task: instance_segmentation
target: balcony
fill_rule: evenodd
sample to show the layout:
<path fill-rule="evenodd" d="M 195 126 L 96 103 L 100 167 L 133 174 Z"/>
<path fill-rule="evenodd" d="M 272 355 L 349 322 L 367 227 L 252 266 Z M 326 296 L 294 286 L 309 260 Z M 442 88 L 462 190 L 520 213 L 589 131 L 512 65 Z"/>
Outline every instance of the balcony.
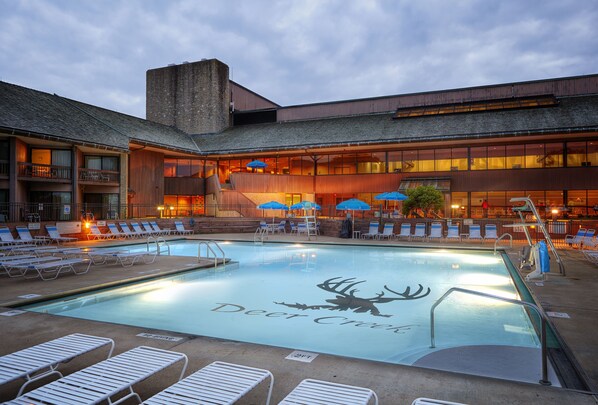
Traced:
<path fill-rule="evenodd" d="M 35 164 L 24 162 L 18 162 L 18 177 L 21 179 L 36 181 L 37 180 L 63 182 L 71 182 L 71 166 L 59 166 L 53 165 Z"/>
<path fill-rule="evenodd" d="M 79 168 L 79 179 L 80 183 L 85 184 L 96 184 L 119 185 L 120 175 L 119 171 L 114 171 L 100 170 L 84 168 Z"/>

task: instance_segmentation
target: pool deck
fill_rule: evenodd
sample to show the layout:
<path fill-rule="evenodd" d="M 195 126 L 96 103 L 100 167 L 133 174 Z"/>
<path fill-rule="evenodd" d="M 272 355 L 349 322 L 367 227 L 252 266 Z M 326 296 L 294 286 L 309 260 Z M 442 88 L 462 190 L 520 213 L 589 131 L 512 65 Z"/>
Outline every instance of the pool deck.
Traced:
<path fill-rule="evenodd" d="M 371 388 L 377 393 L 381 404 L 409 404 L 419 396 L 471 404 L 597 404 L 597 396 L 572 390 L 463 374 L 320 354 L 310 364 L 284 359 L 293 350 L 280 348 L 122 325 L 75 319 L 45 314 L 26 312 L 13 316 L 0 316 L 0 356 L 71 333 L 84 333 L 113 338 L 116 344 L 115 354 L 143 345 L 183 352 L 189 357 L 189 366 L 186 375 L 216 360 L 242 364 L 270 370 L 275 378 L 271 404 L 277 403 L 303 379 L 312 378 Z M 552 259 L 552 272 L 543 283 L 529 282 L 528 286 L 545 312 L 565 313 L 568 317 L 553 317 L 549 319 L 583 370 L 591 387 L 595 392 L 598 382 L 598 267 L 585 260 L 580 252 L 572 249 L 559 249 L 567 273 L 565 277 L 558 274 L 558 268 Z M 11 311 L 10 305 L 31 300 L 23 297 L 34 293 L 44 298 L 152 276 L 183 271 L 198 266 L 197 258 L 161 256 L 152 264 L 139 264 L 126 268 L 112 264 L 92 266 L 88 274 L 77 276 L 65 273 L 53 281 L 0 277 L 0 313 Z M 145 399 L 174 382 L 180 372 L 180 366 L 175 366 L 137 385 L 135 390 Z M 84 355 L 60 367 L 65 375 L 102 359 L 106 350 Z M 399 244 L 395 241 L 350 240 L 320 236 L 318 242 L 350 244 Z M 220 234 L 216 235 L 194 235 L 193 239 L 236 240 L 253 240 L 253 234 Z M 267 387 L 263 384 L 241 400 L 240 404 L 264 403 Z M 14 382 L 0 387 L 0 402 L 15 397 L 20 383 Z M 286 235 L 273 235 L 268 240 L 304 242 L 305 238 Z M 181 338 L 178 342 L 138 336 L 141 332 Z M 466 246 L 492 248 L 492 243 L 452 243 L 447 246 Z M 506 250 L 516 265 L 522 244 Z M 116 244 L 125 242 L 78 242 L 80 246 Z M 438 247 L 439 243 L 412 242 L 416 246 L 430 245 Z M 202 265 L 209 266 L 214 264 L 204 261 Z M 130 399 L 125 404 L 136 403 Z"/>

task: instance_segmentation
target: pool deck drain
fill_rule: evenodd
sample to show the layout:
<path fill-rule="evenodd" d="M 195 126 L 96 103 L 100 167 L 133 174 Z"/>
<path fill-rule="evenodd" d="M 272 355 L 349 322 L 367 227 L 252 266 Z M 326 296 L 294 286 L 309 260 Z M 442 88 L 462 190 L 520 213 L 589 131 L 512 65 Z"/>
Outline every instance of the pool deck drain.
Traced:
<path fill-rule="evenodd" d="M 164 331 L 28 312 L 17 316 L 0 316 L 0 338 L 3 343 L 0 354 L 5 354 L 70 333 L 86 333 L 113 338 L 116 343 L 115 355 L 137 346 L 146 345 L 183 352 L 190 358 L 189 373 L 217 360 L 238 363 L 271 370 L 276 379 L 271 403 L 277 403 L 303 379 L 313 378 L 367 387 L 377 392 L 381 404 L 410 404 L 416 397 L 429 397 L 472 404 L 597 404 L 596 398 L 586 394 L 564 389 L 449 372 L 320 354 L 309 363 L 285 360 L 293 350 Z M 566 249 L 563 256 L 568 276 L 549 275 L 543 286 L 526 283 L 545 311 L 568 313 L 570 318 L 550 318 L 550 322 L 554 325 L 587 375 L 590 385 L 598 385 L 598 346 L 595 341 L 598 331 L 598 269 L 584 259 L 580 252 Z M 57 280 L 49 281 L 0 278 L 0 312 L 15 311 L 7 306 L 19 302 L 34 301 L 134 280 L 187 270 L 197 265 L 197 258 L 161 257 L 153 264 L 139 264 L 124 270 L 120 265 L 94 266 L 89 273 L 81 276 L 61 275 Z M 135 387 L 143 399 L 175 382 L 179 371 L 174 369 L 148 379 Z M 90 353 L 65 365 L 62 369 L 65 375 L 100 360 L 100 355 Z M 317 242 L 352 244 L 397 244 L 397 242 L 373 241 L 355 241 L 324 237 L 319 237 Z M 207 239 L 252 241 L 253 234 L 229 234 L 225 235 L 203 235 Z M 268 387 L 261 387 L 246 397 L 240 404 L 262 403 Z M 11 383 L 0 387 L 0 401 L 11 399 L 18 391 L 18 383 Z M 282 235 L 270 237 L 270 241 L 283 241 L 306 242 L 293 237 Z M 508 251 L 514 263 L 519 247 Z M 36 294 L 42 297 L 27 299 L 18 297 Z M 167 340 L 152 338 L 152 336 L 168 336 Z M 450 243 L 451 247 L 460 247 L 466 244 Z M 423 246 L 421 242 L 413 242 L 411 246 Z M 478 249 L 480 243 L 469 245 Z"/>

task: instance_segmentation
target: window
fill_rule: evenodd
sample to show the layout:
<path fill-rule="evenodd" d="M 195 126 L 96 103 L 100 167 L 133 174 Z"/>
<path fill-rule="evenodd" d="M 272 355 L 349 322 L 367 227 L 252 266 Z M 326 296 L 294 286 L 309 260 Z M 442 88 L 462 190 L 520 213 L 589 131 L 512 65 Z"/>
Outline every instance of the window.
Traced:
<path fill-rule="evenodd" d="M 550 143 L 545 145 L 545 152 L 544 167 L 563 167 L 563 143 Z"/>
<path fill-rule="evenodd" d="M 164 177 L 186 177 L 184 178 L 193 177 L 202 177 L 203 173 L 203 160 L 181 159 L 174 159 L 164 158 Z M 112 170 L 110 169 L 104 169 L 107 170 Z"/>
<path fill-rule="evenodd" d="M 452 166 L 451 155 L 451 149 L 437 149 L 435 152 L 435 171 L 450 171 Z"/>
<path fill-rule="evenodd" d="M 526 144 L 525 147 L 525 168 L 542 168 L 546 156 L 544 152 L 544 144 Z"/>
<path fill-rule="evenodd" d="M 317 172 L 316 170 L 317 175 L 328 175 L 329 173 L 329 155 L 324 155 L 318 157 L 316 164 Z"/>
<path fill-rule="evenodd" d="M 452 148 L 451 170 L 455 171 L 456 170 L 460 171 L 468 169 L 468 148 Z"/>
<path fill-rule="evenodd" d="M 301 194 L 291 193 L 287 193 L 289 194 L 285 194 L 285 204 L 289 207 L 302 201 L 302 197 Z"/>
<path fill-rule="evenodd" d="M 524 146 L 522 145 L 506 145 L 506 169 L 519 169 L 523 168 Z"/>
<path fill-rule="evenodd" d="M 405 172 L 416 172 L 417 170 L 417 151 L 404 151 L 403 154 L 402 167 L 402 171 Z"/>
<path fill-rule="evenodd" d="M 505 155 L 505 146 L 491 146 L 487 148 L 488 160 L 488 170 L 505 169 L 506 164 Z"/>
<path fill-rule="evenodd" d="M 389 151 L 388 154 L 388 169 L 389 173 L 394 173 L 403 171 L 402 170 L 402 152 L 400 151 Z"/>
<path fill-rule="evenodd" d="M 470 150 L 470 166 L 471 170 L 487 170 L 487 147 L 472 147 Z"/>
<path fill-rule="evenodd" d="M 204 198 L 205 197 L 197 195 L 164 195 L 164 210 L 160 212 L 162 216 L 167 217 L 182 216 L 205 215 Z"/>
<path fill-rule="evenodd" d="M 419 172 L 430 172 L 434 171 L 434 150 L 419 150 L 418 153 L 418 162 L 417 167 Z"/>
<path fill-rule="evenodd" d="M 585 165 L 586 159 L 586 142 L 568 142 L 567 145 L 567 167 L 577 167 Z"/>
<path fill-rule="evenodd" d="M 205 161 L 205 177 L 207 178 L 216 174 L 217 164 L 217 162 L 215 161 L 214 161 L 209 160 Z"/>
<path fill-rule="evenodd" d="M 302 158 L 298 156 L 296 156 L 290 158 L 290 174 L 293 175 L 300 175 L 302 174 L 301 169 Z"/>

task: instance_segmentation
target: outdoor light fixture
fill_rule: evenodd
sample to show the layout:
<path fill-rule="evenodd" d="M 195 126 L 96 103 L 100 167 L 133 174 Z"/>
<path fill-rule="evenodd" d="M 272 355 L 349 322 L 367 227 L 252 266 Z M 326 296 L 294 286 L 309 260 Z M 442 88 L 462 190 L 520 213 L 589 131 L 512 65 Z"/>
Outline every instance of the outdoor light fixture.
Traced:
<path fill-rule="evenodd" d="M 90 222 L 85 222 L 85 228 L 88 229 L 90 228 Z"/>
<path fill-rule="evenodd" d="M 559 213 L 559 210 L 557 209 L 553 209 L 552 208 L 551 213 L 555 215 Z"/>

